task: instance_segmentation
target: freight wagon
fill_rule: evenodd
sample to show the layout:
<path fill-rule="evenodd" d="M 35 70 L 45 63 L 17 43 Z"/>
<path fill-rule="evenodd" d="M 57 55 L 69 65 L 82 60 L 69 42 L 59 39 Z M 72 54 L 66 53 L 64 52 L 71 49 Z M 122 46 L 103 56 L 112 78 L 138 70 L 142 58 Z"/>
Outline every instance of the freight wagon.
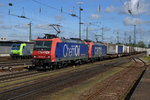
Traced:
<path fill-rule="evenodd" d="M 116 53 L 116 45 L 115 44 L 107 43 L 107 55 L 115 55 Z"/>
<path fill-rule="evenodd" d="M 116 53 L 119 54 L 123 54 L 123 46 L 119 45 L 116 45 Z"/>
<path fill-rule="evenodd" d="M 123 45 L 123 51 L 124 55 L 128 55 L 129 51 L 129 49 L 128 51 L 129 46 Z"/>
<path fill-rule="evenodd" d="M 129 49 L 129 53 L 131 54 L 135 54 L 135 52 L 134 47 L 130 46 Z"/>

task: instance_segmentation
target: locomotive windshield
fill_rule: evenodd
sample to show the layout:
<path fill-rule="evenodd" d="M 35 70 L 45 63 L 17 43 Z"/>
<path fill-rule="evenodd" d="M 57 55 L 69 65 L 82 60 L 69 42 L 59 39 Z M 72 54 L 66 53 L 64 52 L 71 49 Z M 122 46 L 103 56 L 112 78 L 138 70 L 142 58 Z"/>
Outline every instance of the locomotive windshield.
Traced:
<path fill-rule="evenodd" d="M 45 50 L 43 51 L 51 50 L 52 41 L 36 41 L 35 44 L 34 50 Z"/>
<path fill-rule="evenodd" d="M 20 49 L 20 44 L 13 44 L 11 49 L 13 50 L 18 49 Z"/>

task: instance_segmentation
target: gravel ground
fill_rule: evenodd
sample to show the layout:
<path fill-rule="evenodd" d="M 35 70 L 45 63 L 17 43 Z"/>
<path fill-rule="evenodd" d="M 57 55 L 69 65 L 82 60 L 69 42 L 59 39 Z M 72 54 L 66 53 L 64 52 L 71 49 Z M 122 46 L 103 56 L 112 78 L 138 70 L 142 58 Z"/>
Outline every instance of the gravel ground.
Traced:
<path fill-rule="evenodd" d="M 80 100 L 119 100 L 124 99 L 127 94 L 133 85 L 139 77 L 141 74 L 145 69 L 145 66 L 144 68 L 143 63 L 136 63 L 131 66 L 127 68 L 126 68 L 122 71 L 108 78 L 102 82 L 98 84 L 88 91 L 84 91 L 86 92 L 84 93 L 80 96 Z"/>

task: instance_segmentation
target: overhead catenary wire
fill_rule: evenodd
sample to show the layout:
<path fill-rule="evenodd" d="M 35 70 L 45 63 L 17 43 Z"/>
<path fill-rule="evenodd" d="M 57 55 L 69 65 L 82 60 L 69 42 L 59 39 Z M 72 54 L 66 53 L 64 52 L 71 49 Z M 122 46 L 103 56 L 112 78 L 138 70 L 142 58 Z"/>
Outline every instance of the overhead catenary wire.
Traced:
<path fill-rule="evenodd" d="M 61 10 L 61 13 L 71 16 L 76 18 L 80 18 L 75 14 L 71 14 L 63 10 L 62 7 L 60 9 L 55 7 L 53 7 L 49 5 L 48 5 L 36 0 L 31 0 L 36 3 L 44 6 L 58 11 L 60 12 Z M 90 24 L 98 27 L 100 26 L 92 23 L 89 23 Z M 84 19 L 81 20 L 86 21 Z"/>
<path fill-rule="evenodd" d="M 130 9 L 129 5 L 130 6 L 128 1 L 128 13 L 133 16 L 132 11 L 132 9 Z M 123 4 L 121 5 L 125 5 L 125 3 L 121 0 L 119 1 Z"/>
<path fill-rule="evenodd" d="M 70 15 L 73 17 L 75 16 L 72 16 L 73 15 L 69 13 L 64 11 L 61 6 L 61 9 L 56 8 L 49 5 L 43 3 L 36 0 L 31 0 L 34 2 L 44 6 L 58 11 L 60 11 L 58 12 L 62 11 L 60 12 L 68 15 Z M 76 17 L 77 17 L 77 16 L 76 15 Z"/>
<path fill-rule="evenodd" d="M 49 8 L 56 10 L 60 12 L 60 10 L 62 14 L 63 13 L 67 15 L 69 15 L 73 17 L 80 18 L 76 15 L 74 14 L 76 13 L 71 14 L 65 11 L 64 11 L 62 7 L 59 9 L 51 6 L 43 3 L 36 0 L 31 0 L 34 2 Z M 91 25 L 95 25 L 96 27 L 96 24 L 90 23 Z M 83 19 L 82 18 L 82 20 L 83 20 Z M 98 25 L 97 24 L 97 26 L 98 26 Z"/>
<path fill-rule="evenodd" d="M 74 16 L 72 16 L 72 14 L 69 13 L 64 11 L 62 7 L 61 8 L 61 9 L 56 8 L 43 3 L 36 0 L 31 0 L 39 4 L 50 8 L 56 10 L 60 12 L 61 10 L 61 13 L 69 15 L 71 15 L 73 18 Z M 33 21 L 37 20 L 35 21 L 40 21 L 35 19 L 36 18 L 32 19 L 25 16 L 23 15 L 25 15 L 24 12 L 24 7 L 23 10 L 22 15 L 19 15 L 13 14 L 10 12 L 8 13 L 12 16 L 16 16 L 15 17 L 27 19 L 31 21 L 31 20 Z M 95 26 L 100 27 L 100 26 L 96 24 L 91 22 L 90 25 L 91 25 Z M 76 17 L 74 18 L 78 18 L 78 16 L 75 16 Z M 14 4 L 14 3 L 13 2 L 13 4 Z M 7 15 L 8 15 L 8 14 L 7 13 Z M 84 19 L 83 20 L 84 22 Z"/>
<path fill-rule="evenodd" d="M 27 2 L 29 0 L 20 0 L 16 2 L 13 0 L 10 1 L 12 2 L 9 2 L 9 6 L 13 6 L 20 3 Z"/>

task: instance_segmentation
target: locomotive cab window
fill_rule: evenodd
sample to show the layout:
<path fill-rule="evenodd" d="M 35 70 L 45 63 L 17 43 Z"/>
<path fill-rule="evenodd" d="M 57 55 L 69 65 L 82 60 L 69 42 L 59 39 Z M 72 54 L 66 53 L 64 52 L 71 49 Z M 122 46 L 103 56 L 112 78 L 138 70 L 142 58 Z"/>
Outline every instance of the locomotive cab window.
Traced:
<path fill-rule="evenodd" d="M 12 48 L 10 49 L 15 50 L 19 50 L 20 48 L 20 44 L 16 44 L 12 45 Z"/>
<path fill-rule="evenodd" d="M 34 50 L 40 50 L 47 51 L 51 50 L 52 41 L 36 41 L 35 44 Z"/>

